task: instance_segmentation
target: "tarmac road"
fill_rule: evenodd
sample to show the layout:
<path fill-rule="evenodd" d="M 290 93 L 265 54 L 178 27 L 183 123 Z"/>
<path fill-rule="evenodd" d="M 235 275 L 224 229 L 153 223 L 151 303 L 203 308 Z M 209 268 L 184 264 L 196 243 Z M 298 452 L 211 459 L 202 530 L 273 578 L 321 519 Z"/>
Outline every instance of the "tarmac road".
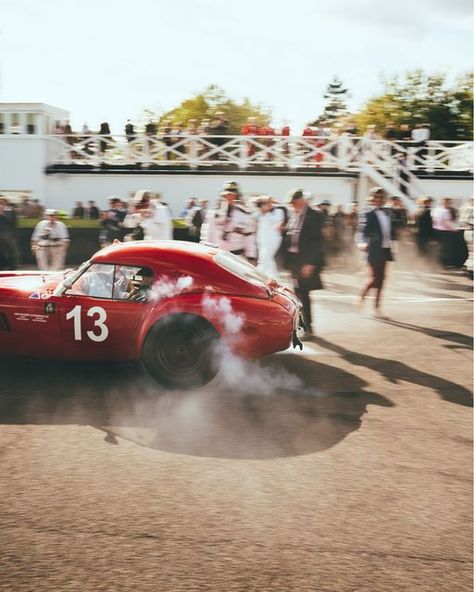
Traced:
<path fill-rule="evenodd" d="M 352 298 L 363 280 L 363 272 L 351 275 L 333 270 L 325 274 L 326 290 L 314 294 L 314 306 L 319 337 L 300 353 L 285 352 L 253 365 L 230 360 L 221 376 L 205 389 L 184 393 L 159 393 L 139 368 L 23 361 L 0 364 L 0 588 L 2 592 L 84 591 L 357 591 L 472 591 L 472 353 L 472 283 L 459 272 L 427 274 L 392 269 L 386 293 L 386 320 L 376 320 L 353 309 Z"/>

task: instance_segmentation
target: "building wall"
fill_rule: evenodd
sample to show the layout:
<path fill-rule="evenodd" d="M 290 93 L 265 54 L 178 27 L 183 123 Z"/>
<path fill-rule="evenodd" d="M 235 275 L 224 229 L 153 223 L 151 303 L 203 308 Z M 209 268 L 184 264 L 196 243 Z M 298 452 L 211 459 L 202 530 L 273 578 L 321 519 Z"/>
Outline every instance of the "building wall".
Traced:
<path fill-rule="evenodd" d="M 46 182 L 46 205 L 54 208 L 70 209 L 76 200 L 84 201 L 93 200 L 101 207 L 105 207 L 108 197 L 114 195 L 127 200 L 136 190 L 145 189 L 161 194 L 163 200 L 171 206 L 173 212 L 176 216 L 183 207 L 185 200 L 190 197 L 209 200 L 210 204 L 214 203 L 224 183 L 230 180 L 237 181 L 245 195 L 258 194 L 268 194 L 281 201 L 285 199 L 291 189 L 301 187 L 315 196 L 316 200 L 329 199 L 334 203 L 348 204 L 353 200 L 355 179 L 350 178 L 312 177 L 299 176 L 283 177 L 272 175 L 249 175 L 241 174 L 237 176 L 230 173 L 222 174 L 174 174 L 145 175 L 141 174 L 82 174 L 78 175 L 64 174 L 49 175 Z"/>
<path fill-rule="evenodd" d="M 45 194 L 46 176 L 44 173 L 46 158 L 46 144 L 43 138 L 32 136 L 23 136 L 21 142 L 14 136 L 0 138 L 0 191 L 19 191 L 24 190 L 33 192 L 33 196 L 42 199 Z"/>

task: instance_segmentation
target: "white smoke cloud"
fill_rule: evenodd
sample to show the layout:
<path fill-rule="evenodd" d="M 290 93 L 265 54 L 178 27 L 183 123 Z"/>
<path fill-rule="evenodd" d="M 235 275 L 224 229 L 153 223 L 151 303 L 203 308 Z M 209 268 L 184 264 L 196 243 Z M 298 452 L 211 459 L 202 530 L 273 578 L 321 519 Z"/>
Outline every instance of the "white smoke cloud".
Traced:
<path fill-rule="evenodd" d="M 263 367 L 259 361 L 243 359 L 232 352 L 225 345 L 221 345 L 218 350 L 218 354 L 220 359 L 217 383 L 221 383 L 226 389 L 231 389 L 236 393 L 269 396 L 284 391 L 301 391 L 304 387 L 303 382 L 296 376 L 281 367 L 274 366 L 268 367 Z"/>
<path fill-rule="evenodd" d="M 202 303 L 204 314 L 211 322 L 216 321 L 223 327 L 224 332 L 214 354 L 219 357 L 219 371 L 212 388 L 220 390 L 231 390 L 237 394 L 250 393 L 254 395 L 263 395 L 267 396 L 283 390 L 301 390 L 303 385 L 300 379 L 282 368 L 262 366 L 258 361 L 244 359 L 233 352 L 232 348 L 243 336 L 242 331 L 245 321 L 245 316 L 234 311 L 230 297 L 207 294 L 202 297 Z M 194 280 L 189 276 L 183 276 L 175 280 L 168 277 L 163 277 L 153 285 L 150 299 L 157 302 L 162 299 L 175 296 L 191 288 Z"/>
<path fill-rule="evenodd" d="M 173 297 L 190 289 L 193 283 L 193 278 L 189 276 L 182 276 L 175 280 L 165 276 L 164 276 L 154 283 L 150 293 L 149 300 L 153 302 L 158 302 L 165 298 Z"/>
<path fill-rule="evenodd" d="M 204 310 L 210 319 L 218 319 L 223 326 L 226 334 L 224 340 L 219 343 L 215 352 L 219 359 L 219 371 L 217 380 L 225 389 L 231 389 L 235 392 L 269 395 L 279 390 L 294 389 L 302 388 L 302 384 L 300 380 L 283 369 L 269 368 L 262 367 L 257 361 L 246 360 L 232 352 L 232 346 L 242 335 L 242 330 L 245 320 L 245 316 L 234 311 L 231 300 L 226 297 L 213 297 L 209 295 L 205 295 L 202 300 Z"/>
<path fill-rule="evenodd" d="M 202 304 L 206 314 L 211 319 L 216 319 L 221 322 L 227 335 L 237 335 L 242 329 L 245 319 L 244 315 L 240 314 L 234 312 L 230 299 L 226 297 L 212 297 L 209 295 L 205 295 L 202 300 Z"/>

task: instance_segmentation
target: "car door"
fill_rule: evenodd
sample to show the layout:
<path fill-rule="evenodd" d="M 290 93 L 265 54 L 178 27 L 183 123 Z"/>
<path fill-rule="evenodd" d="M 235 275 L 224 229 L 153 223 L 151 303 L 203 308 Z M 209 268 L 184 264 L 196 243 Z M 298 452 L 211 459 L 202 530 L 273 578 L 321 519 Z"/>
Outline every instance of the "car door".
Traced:
<path fill-rule="evenodd" d="M 137 301 L 130 297 L 131 290 L 127 291 L 127 284 L 140 268 L 136 267 L 107 264 L 92 264 L 62 295 L 60 317 L 64 347 L 67 352 L 66 357 L 74 359 L 95 360 L 136 360 L 140 354 L 140 345 L 138 340 L 141 324 L 150 304 L 147 300 Z"/>
<path fill-rule="evenodd" d="M 8 278 L 12 285 L 16 282 L 20 285 L 17 294 L 13 297 L 3 299 L 0 303 L 0 354 L 5 355 L 13 355 L 39 357 L 60 357 L 62 337 L 57 311 L 58 303 L 58 298 L 49 293 L 43 284 L 38 287 L 37 282 L 33 282 L 34 278 L 19 279 Z M 29 279 L 32 284 L 31 290 L 27 288 Z"/>

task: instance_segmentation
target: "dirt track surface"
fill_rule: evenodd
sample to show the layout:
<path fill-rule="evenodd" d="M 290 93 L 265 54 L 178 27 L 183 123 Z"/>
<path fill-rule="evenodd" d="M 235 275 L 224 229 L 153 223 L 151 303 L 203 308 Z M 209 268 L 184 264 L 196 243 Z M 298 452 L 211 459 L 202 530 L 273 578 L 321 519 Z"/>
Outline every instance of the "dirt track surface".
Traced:
<path fill-rule="evenodd" d="M 318 337 L 301 353 L 283 352 L 255 365 L 230 364 L 210 386 L 194 392 L 158 394 L 152 382 L 137 368 L 36 362 L 5 362 L 0 365 L 0 591 L 8 591 L 248 591 L 470 591 L 472 587 L 472 478 L 471 353 L 472 303 L 471 281 L 458 272 L 416 274 L 391 269 L 385 309 L 389 319 L 378 321 L 355 310 L 352 302 L 365 273 L 349 274 L 332 270 L 325 274 L 326 289 L 313 295 Z"/>

